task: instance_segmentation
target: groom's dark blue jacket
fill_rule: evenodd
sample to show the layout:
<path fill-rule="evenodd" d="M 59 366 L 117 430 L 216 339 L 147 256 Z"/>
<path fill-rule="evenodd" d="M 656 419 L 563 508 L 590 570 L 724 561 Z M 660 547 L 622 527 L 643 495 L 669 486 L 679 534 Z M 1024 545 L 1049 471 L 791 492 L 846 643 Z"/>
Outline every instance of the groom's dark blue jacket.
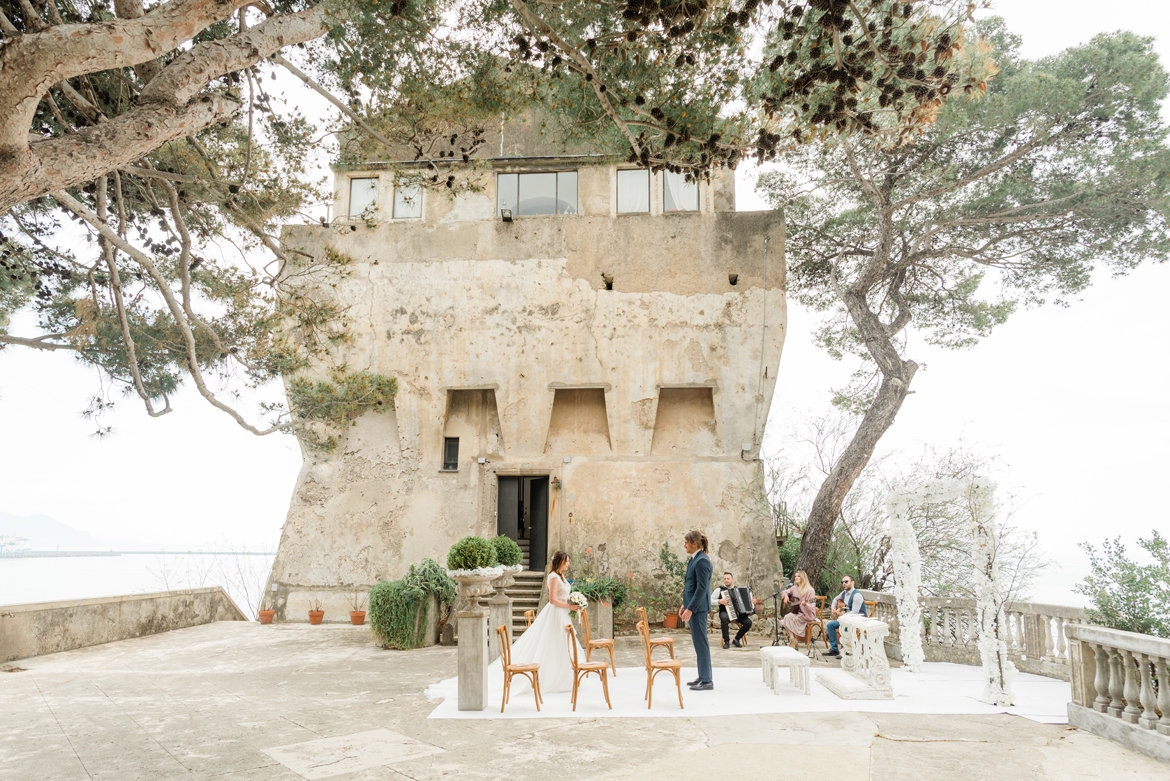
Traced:
<path fill-rule="evenodd" d="M 699 549 L 689 561 L 685 578 L 683 600 L 683 607 L 690 610 L 694 613 L 707 613 L 710 609 L 710 587 L 712 568 L 711 560 L 705 552 Z"/>

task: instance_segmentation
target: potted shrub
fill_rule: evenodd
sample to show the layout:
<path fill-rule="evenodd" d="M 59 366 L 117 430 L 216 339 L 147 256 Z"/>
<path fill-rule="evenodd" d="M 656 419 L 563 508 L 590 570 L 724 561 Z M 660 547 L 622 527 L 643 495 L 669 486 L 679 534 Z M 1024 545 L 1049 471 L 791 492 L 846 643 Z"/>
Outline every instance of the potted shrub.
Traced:
<path fill-rule="evenodd" d="M 426 559 L 418 564 L 411 566 L 402 580 L 381 582 L 371 589 L 368 602 L 371 629 L 382 639 L 383 648 L 408 649 L 432 645 L 438 642 L 440 610 L 454 601 L 455 583 L 438 563 L 431 559 Z"/>
<path fill-rule="evenodd" d="M 360 626 L 365 623 L 366 613 L 365 609 L 366 603 L 366 594 L 356 590 L 351 594 L 347 594 L 347 600 L 351 606 L 350 617 L 351 625 Z"/>
<path fill-rule="evenodd" d="M 271 624 L 275 614 L 275 610 L 270 609 L 266 610 L 263 609 L 258 611 L 258 615 L 259 623 L 264 624 Z"/>
<path fill-rule="evenodd" d="M 589 600 L 588 609 L 590 621 L 595 637 L 599 639 L 611 639 L 614 635 L 614 611 L 622 606 L 627 598 L 627 588 L 623 582 L 614 578 L 603 577 L 601 578 L 585 578 L 574 581 L 573 586 Z"/>
<path fill-rule="evenodd" d="M 309 598 L 308 618 L 311 625 L 319 625 L 323 622 L 324 613 L 321 601 L 319 597 L 315 595 Z"/>

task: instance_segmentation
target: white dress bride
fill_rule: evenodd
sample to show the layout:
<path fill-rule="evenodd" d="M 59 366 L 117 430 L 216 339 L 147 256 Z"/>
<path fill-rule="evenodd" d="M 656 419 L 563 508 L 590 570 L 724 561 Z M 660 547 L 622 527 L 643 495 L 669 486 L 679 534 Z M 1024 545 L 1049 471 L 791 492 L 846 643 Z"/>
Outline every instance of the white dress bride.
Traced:
<path fill-rule="evenodd" d="M 573 673 L 565 625 L 571 623 L 571 610 L 554 604 L 551 597 L 555 593 L 558 602 L 566 605 L 570 592 L 570 586 L 560 574 L 553 572 L 546 579 L 550 600 L 542 609 L 534 621 L 512 645 L 511 658 L 513 663 L 538 663 L 541 693 L 572 691 Z M 495 660 L 488 673 L 492 689 L 502 689 L 503 678 L 501 660 Z M 518 676 L 513 678 L 512 689 L 513 694 L 526 688 L 526 678 Z M 578 658 L 584 658 L 584 653 L 578 642 Z"/>
<path fill-rule="evenodd" d="M 541 693 L 571 692 L 574 678 L 565 626 L 571 623 L 571 609 L 556 606 L 551 600 L 542 609 L 534 621 L 512 645 L 511 656 L 513 663 L 538 663 Z M 489 666 L 488 674 L 490 698 L 498 701 L 502 694 L 503 684 L 502 662 L 498 658 Z M 545 579 L 550 595 L 556 594 L 558 603 L 566 604 L 570 593 L 570 587 L 563 577 L 554 572 Z M 457 678 L 450 678 L 428 687 L 425 694 L 429 697 L 446 699 L 457 697 Z M 531 691 L 527 676 L 515 676 L 511 686 L 511 701 L 516 702 L 517 693 Z M 577 642 L 579 659 L 585 656 Z"/>

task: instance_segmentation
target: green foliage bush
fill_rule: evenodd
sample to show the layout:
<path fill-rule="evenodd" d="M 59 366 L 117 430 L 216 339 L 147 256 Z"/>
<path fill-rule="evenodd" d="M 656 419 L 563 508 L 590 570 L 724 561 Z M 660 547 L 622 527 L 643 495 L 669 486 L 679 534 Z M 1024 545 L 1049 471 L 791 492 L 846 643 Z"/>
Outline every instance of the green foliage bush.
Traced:
<path fill-rule="evenodd" d="M 425 634 L 429 619 L 430 595 L 438 596 L 441 604 L 448 605 L 454 601 L 455 583 L 434 559 L 426 559 L 418 564 L 412 565 L 403 579 L 378 583 L 371 590 L 369 597 L 369 619 L 372 630 L 382 638 L 385 648 L 410 649 L 425 645 Z"/>
<path fill-rule="evenodd" d="M 579 592 L 591 602 L 608 600 L 612 602 L 612 607 L 616 610 L 626 603 L 628 597 L 627 586 L 621 580 L 609 577 L 583 578 L 573 581 L 572 585 L 574 590 Z"/>
<path fill-rule="evenodd" d="M 1139 539 L 1138 543 L 1154 560 L 1149 564 L 1141 564 L 1128 558 L 1125 547 L 1120 538 L 1102 542 L 1100 557 L 1090 543 L 1080 544 L 1090 558 L 1091 572 L 1074 590 L 1090 598 L 1088 617 L 1093 623 L 1112 628 L 1170 639 L 1170 542 L 1155 529 L 1151 539 Z"/>
<path fill-rule="evenodd" d="M 522 552 L 518 544 L 510 538 L 504 535 L 498 535 L 489 541 L 496 552 L 498 564 L 509 567 L 521 563 L 522 557 Z"/>
<path fill-rule="evenodd" d="M 496 549 L 493 544 L 484 538 L 472 535 L 463 538 L 454 544 L 449 551 L 447 557 L 447 568 L 451 570 L 468 570 L 480 568 L 497 566 L 498 560 Z"/>

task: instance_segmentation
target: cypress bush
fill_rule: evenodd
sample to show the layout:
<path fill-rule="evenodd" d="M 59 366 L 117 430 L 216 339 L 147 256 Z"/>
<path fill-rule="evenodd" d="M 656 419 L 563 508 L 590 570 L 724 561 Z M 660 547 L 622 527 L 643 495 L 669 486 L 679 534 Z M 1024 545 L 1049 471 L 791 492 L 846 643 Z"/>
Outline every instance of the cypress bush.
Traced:
<path fill-rule="evenodd" d="M 420 647 L 426 643 L 425 633 L 429 621 L 430 599 L 432 595 L 438 596 L 441 605 L 449 605 L 454 601 L 455 583 L 434 559 L 426 559 L 417 565 L 412 565 L 404 578 L 394 581 L 384 581 L 375 585 L 370 591 L 368 616 L 372 630 L 383 639 L 384 647 L 403 650 Z"/>
<path fill-rule="evenodd" d="M 454 544 L 449 551 L 447 557 L 447 568 L 451 570 L 469 570 L 497 566 L 498 562 L 496 548 L 487 539 L 472 535 L 463 538 Z"/>
<path fill-rule="evenodd" d="M 498 564 L 509 567 L 521 563 L 522 557 L 522 551 L 516 542 L 510 538 L 504 535 L 499 535 L 490 540 L 490 542 L 496 552 Z"/>

